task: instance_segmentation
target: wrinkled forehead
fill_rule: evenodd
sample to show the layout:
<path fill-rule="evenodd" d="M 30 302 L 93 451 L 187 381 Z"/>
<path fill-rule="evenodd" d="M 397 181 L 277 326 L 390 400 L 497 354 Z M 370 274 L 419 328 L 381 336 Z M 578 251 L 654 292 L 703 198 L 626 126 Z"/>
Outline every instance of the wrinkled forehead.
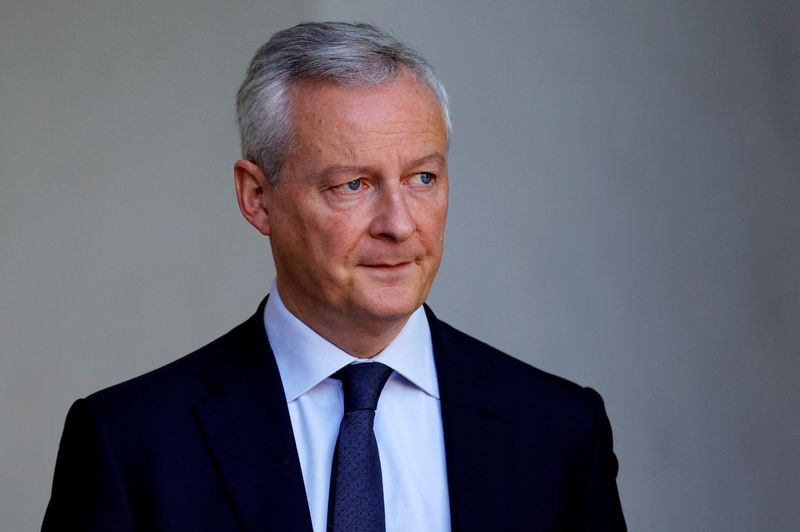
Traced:
<path fill-rule="evenodd" d="M 292 130 L 291 146 L 286 161 L 288 166 L 309 172 L 316 166 L 344 166 L 382 169 L 388 172 L 401 171 L 416 161 L 437 157 L 439 170 L 446 167 L 448 144 L 444 118 L 437 100 L 427 86 L 413 78 L 401 78 L 393 82 L 366 87 L 350 87 L 318 80 L 305 80 L 292 88 L 291 116 Z"/>
<path fill-rule="evenodd" d="M 309 78 L 298 80 L 292 83 L 287 91 L 289 119 L 293 131 L 297 131 L 302 122 L 310 120 L 316 129 L 331 126 L 334 119 L 341 125 L 346 123 L 356 127 L 370 127 L 379 126 L 382 115 L 379 108 L 371 104 L 375 101 L 381 101 L 386 112 L 382 116 L 389 117 L 392 113 L 394 104 L 402 105 L 407 121 L 441 126 L 447 137 L 444 110 L 432 89 L 407 68 L 402 68 L 397 75 L 378 83 L 367 85 L 350 85 L 333 80 L 321 78 Z"/>

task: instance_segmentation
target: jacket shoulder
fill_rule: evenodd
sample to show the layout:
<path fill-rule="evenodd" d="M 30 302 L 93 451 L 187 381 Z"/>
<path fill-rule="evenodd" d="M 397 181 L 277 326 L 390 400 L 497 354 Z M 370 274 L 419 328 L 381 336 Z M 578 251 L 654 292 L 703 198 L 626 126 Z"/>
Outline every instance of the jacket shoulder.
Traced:
<path fill-rule="evenodd" d="M 442 343 L 447 344 L 452 351 L 457 352 L 457 356 L 471 358 L 474 365 L 489 368 L 494 372 L 502 373 L 504 377 L 530 385 L 543 386 L 556 393 L 578 393 L 585 388 L 567 379 L 540 369 L 516 357 L 506 353 L 434 317 L 431 321 L 432 333 Z"/>
<path fill-rule="evenodd" d="M 603 401 L 597 392 L 567 379 L 542 370 L 465 333 L 438 319 L 428 309 L 434 345 L 445 346 L 451 360 L 448 366 L 479 376 L 480 385 L 498 401 L 512 406 L 520 417 L 531 415 L 550 417 L 561 425 L 575 424 L 575 431 L 585 431 L 592 425 L 594 417 L 601 412 L 605 415 Z"/>
<path fill-rule="evenodd" d="M 254 351 L 263 357 L 266 338 L 264 334 L 261 350 L 253 350 L 251 345 L 259 341 L 259 320 L 254 316 L 222 336 L 192 352 L 163 366 L 91 394 L 85 400 L 86 405 L 103 418 L 114 419 L 132 419 L 138 416 L 165 415 L 173 408 L 182 409 L 197 402 L 214 391 L 213 383 L 204 381 L 204 375 L 212 373 L 221 379 L 243 372 L 258 362 L 253 355 Z"/>

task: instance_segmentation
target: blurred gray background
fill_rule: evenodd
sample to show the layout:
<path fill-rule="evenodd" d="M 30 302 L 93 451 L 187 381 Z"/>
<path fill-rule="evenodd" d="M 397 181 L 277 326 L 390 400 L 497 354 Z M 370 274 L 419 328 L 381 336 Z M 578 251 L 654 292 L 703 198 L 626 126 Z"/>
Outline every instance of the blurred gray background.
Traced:
<path fill-rule="evenodd" d="M 72 400 L 173 360 L 214 338 L 251 315 L 274 276 L 266 242 L 242 219 L 235 204 L 231 165 L 238 156 L 233 97 L 251 55 L 274 31 L 308 19 L 368 20 L 390 28 L 429 57 L 451 93 L 455 132 L 451 153 L 452 192 L 446 258 L 429 302 L 443 319 L 539 367 L 598 389 L 606 400 L 621 466 L 618 485 L 631 531 L 791 531 L 800 523 L 800 78 L 800 7 L 796 1 L 474 1 L 326 1 L 4 0 L 0 8 L 0 531 L 37 530 L 45 508 L 64 416 Z"/>

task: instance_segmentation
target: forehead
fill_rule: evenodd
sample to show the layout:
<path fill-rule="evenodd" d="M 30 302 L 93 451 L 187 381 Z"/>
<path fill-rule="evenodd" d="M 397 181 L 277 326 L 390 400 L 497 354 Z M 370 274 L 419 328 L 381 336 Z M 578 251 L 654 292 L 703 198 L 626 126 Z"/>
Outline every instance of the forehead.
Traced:
<path fill-rule="evenodd" d="M 302 150 L 339 149 L 360 152 L 379 149 L 404 148 L 431 149 L 434 144 L 439 151 L 446 152 L 447 141 L 443 114 L 438 101 L 428 87 L 407 72 L 403 72 L 396 80 L 377 85 L 364 87 L 348 87 L 330 81 L 314 80 L 305 80 L 295 83 L 290 89 L 291 112 L 296 148 Z"/>

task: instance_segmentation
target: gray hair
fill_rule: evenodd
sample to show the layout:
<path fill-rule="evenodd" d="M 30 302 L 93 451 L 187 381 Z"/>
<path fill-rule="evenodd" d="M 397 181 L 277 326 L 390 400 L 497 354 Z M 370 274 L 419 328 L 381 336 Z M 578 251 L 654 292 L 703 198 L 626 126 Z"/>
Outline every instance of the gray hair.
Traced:
<path fill-rule="evenodd" d="M 291 148 L 292 128 L 290 113 L 289 89 L 293 83 L 305 79 L 323 79 L 347 86 L 360 87 L 377 85 L 397 79 L 403 66 L 409 70 L 430 89 L 440 104 L 449 140 L 451 129 L 447 95 L 442 84 L 435 76 L 431 65 L 419 54 L 384 30 L 366 23 L 325 22 L 321 23 L 304 23 L 276 33 L 257 51 L 248 68 L 246 76 L 237 94 L 237 116 L 240 132 L 243 158 L 257 164 L 267 176 L 272 187 L 278 183 L 281 168 Z"/>

